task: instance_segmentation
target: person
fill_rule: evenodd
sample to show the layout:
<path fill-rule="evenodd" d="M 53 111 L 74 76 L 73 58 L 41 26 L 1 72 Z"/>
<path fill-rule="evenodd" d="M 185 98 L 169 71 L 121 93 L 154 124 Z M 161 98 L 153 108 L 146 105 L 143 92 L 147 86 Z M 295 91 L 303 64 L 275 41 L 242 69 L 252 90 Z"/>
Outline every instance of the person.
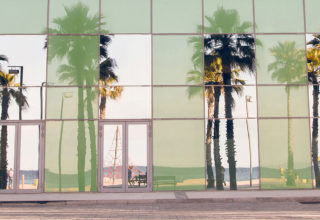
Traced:
<path fill-rule="evenodd" d="M 225 169 L 222 165 L 221 168 L 221 173 L 222 181 L 224 185 L 225 186 L 226 186 L 225 177 Z"/>
<path fill-rule="evenodd" d="M 132 168 L 134 167 L 130 166 L 129 165 L 128 174 L 128 182 L 131 186 L 132 184 Z"/>
<path fill-rule="evenodd" d="M 280 167 L 280 172 L 281 182 L 285 182 L 285 170 L 281 165 Z"/>
<path fill-rule="evenodd" d="M 10 170 L 8 172 L 9 185 L 9 189 L 13 189 L 13 170 L 11 167 Z"/>

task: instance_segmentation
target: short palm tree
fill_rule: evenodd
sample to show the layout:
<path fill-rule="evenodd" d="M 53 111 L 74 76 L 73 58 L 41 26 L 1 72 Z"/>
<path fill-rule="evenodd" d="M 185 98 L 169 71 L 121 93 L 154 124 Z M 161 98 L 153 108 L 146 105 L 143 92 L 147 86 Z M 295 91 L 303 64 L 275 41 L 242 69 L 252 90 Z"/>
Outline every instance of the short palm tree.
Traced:
<path fill-rule="evenodd" d="M 9 118 L 9 114 L 8 110 L 12 99 L 20 106 L 20 104 L 23 109 L 29 106 L 28 105 L 27 98 L 18 90 L 13 87 L 19 87 L 19 84 L 14 84 L 15 76 L 17 75 L 13 75 L 3 72 L 5 71 L 0 70 L 0 85 L 4 87 L 0 90 L 1 111 L 1 120 L 6 120 Z M 7 125 L 2 125 L 1 133 L 0 154 L 0 189 L 6 189 L 7 183 L 7 156 L 8 136 Z M 2 59 L 7 60 L 8 59 Z"/>
<path fill-rule="evenodd" d="M 306 82 L 304 75 L 306 66 L 305 61 L 305 50 L 297 49 L 295 41 L 287 41 L 285 42 L 280 42 L 274 47 L 270 49 L 271 54 L 275 57 L 275 61 L 268 66 L 268 71 L 272 71 L 272 78 L 276 80 L 277 82 L 285 84 L 297 84 Z M 294 186 L 295 184 L 294 162 L 293 151 L 292 128 L 291 119 L 289 117 L 288 121 L 288 170 L 286 174 L 287 179 L 286 186 Z M 297 87 L 286 86 L 287 100 L 287 113 L 288 117 L 292 116 L 291 109 L 291 90 Z"/>

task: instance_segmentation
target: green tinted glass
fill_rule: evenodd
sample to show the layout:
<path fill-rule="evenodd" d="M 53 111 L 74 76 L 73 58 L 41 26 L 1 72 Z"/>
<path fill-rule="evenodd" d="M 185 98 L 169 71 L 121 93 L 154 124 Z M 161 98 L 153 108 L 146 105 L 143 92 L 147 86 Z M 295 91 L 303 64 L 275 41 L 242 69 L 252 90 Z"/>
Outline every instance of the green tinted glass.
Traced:
<path fill-rule="evenodd" d="M 203 103 L 203 96 L 202 87 L 154 87 L 153 90 L 153 117 L 156 118 L 204 118 Z"/>
<path fill-rule="evenodd" d="M 20 33 L 18 34 L 25 33 L 31 33 L 29 34 L 38 33 L 47 33 L 47 2 L 49 1 L 43 0 L 0 0 L 1 15 L 0 16 L 1 21 L 0 24 L 0 33 L 13 34 Z"/>
<path fill-rule="evenodd" d="M 48 84 L 53 85 L 98 85 L 98 72 L 99 40 L 97 36 L 49 36 L 49 53 L 48 57 L 49 61 L 48 66 Z"/>
<path fill-rule="evenodd" d="M 205 27 L 204 29 L 206 33 L 244 33 L 253 32 L 253 17 L 252 0 L 205 0 L 204 3 L 205 23 Z"/>
<path fill-rule="evenodd" d="M 263 36 L 259 35 L 257 39 L 261 44 L 259 47 L 258 45 L 256 50 L 257 62 L 257 77 L 258 83 L 263 84 L 275 84 L 279 83 L 284 84 L 306 84 L 306 73 L 305 42 L 304 35 L 271 35 Z"/>
<path fill-rule="evenodd" d="M 203 120 L 171 121 L 153 121 L 153 188 L 155 191 L 168 190 L 205 190 L 205 170 L 204 163 L 205 165 L 204 144 L 204 124 Z"/>
<path fill-rule="evenodd" d="M 259 114 L 258 112 L 259 117 L 308 117 L 308 101 L 307 86 L 259 86 L 258 89 L 258 104 Z"/>
<path fill-rule="evenodd" d="M 101 3 L 102 25 L 102 32 L 105 33 L 150 33 L 150 0 L 102 0 Z"/>
<path fill-rule="evenodd" d="M 283 33 L 300 32 L 304 32 L 304 25 L 303 4 L 303 0 L 255 0 L 255 11 L 256 27 L 256 31 L 262 33 Z"/>
<path fill-rule="evenodd" d="M 47 105 L 46 118 L 49 119 L 96 119 L 98 112 L 98 88 L 93 88 L 87 87 L 89 88 L 63 87 L 59 88 L 47 88 L 47 101 L 48 99 Z"/>
<path fill-rule="evenodd" d="M 259 120 L 260 151 L 261 189 L 268 189 L 299 188 L 312 188 L 311 173 L 310 147 L 309 132 L 309 119 L 270 119 L 268 120 Z"/>
<path fill-rule="evenodd" d="M 202 12 L 202 5 L 201 0 L 153 0 L 153 32 L 156 33 L 200 33 L 202 29 L 198 27 L 201 26 L 202 20 L 201 16 Z"/>
<path fill-rule="evenodd" d="M 170 85 L 203 84 L 203 67 L 202 38 L 197 36 L 153 36 L 153 83 L 156 85 Z"/>
<path fill-rule="evenodd" d="M 99 33 L 99 1 L 95 0 L 55 0 L 50 2 L 50 10 L 49 17 L 50 15 L 49 26 L 49 32 L 52 33 L 66 34 L 67 33 Z"/>
<path fill-rule="evenodd" d="M 45 159 L 45 192 L 60 192 L 97 191 L 97 121 L 55 121 L 55 122 L 46 122 L 46 146 Z"/>
<path fill-rule="evenodd" d="M 305 0 L 306 16 L 306 28 L 307 32 L 320 32 L 320 23 L 319 18 L 318 20 L 319 15 L 320 1 L 316 0 Z"/>

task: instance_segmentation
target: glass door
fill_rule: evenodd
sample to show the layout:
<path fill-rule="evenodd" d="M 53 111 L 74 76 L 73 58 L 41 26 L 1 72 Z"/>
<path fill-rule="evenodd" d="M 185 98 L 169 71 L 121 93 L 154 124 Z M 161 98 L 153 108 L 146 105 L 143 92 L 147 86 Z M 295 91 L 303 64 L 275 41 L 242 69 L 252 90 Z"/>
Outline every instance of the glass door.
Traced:
<path fill-rule="evenodd" d="M 145 121 L 126 121 L 124 122 L 105 122 L 100 127 L 100 174 L 100 182 L 99 186 L 100 191 L 113 192 L 119 191 L 124 192 L 148 191 L 151 190 L 151 174 L 152 170 L 150 146 L 150 123 Z"/>

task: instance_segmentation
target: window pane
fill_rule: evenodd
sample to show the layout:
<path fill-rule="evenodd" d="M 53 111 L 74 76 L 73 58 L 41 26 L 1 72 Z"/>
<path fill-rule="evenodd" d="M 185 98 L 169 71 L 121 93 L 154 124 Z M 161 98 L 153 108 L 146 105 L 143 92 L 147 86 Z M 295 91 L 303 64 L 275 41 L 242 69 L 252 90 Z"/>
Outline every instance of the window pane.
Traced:
<path fill-rule="evenodd" d="M 316 0 L 305 0 L 306 16 L 306 26 L 307 32 L 320 32 L 320 22 L 318 18 L 318 13 L 319 13 L 318 9 L 320 8 L 320 1 Z"/>
<path fill-rule="evenodd" d="M 153 117 L 156 118 L 203 118 L 204 116 L 203 96 L 202 87 L 153 87 Z"/>
<path fill-rule="evenodd" d="M 259 117 L 308 117 L 308 103 L 307 86 L 259 86 L 258 89 L 258 101 Z"/>
<path fill-rule="evenodd" d="M 3 190 L 7 190 L 14 189 L 15 161 L 14 162 L 15 154 L 15 126 L 13 126 L 1 125 L 0 129 L 1 131 L 0 135 L 1 141 L 1 149 L 5 149 L 4 151 L 0 151 L 0 154 L 1 158 L 6 158 L 7 164 L 7 165 L 1 163 L 1 167 L 0 172 L 1 172 L 0 179 L 1 183 L 0 187 L 0 191 Z"/>
<path fill-rule="evenodd" d="M 46 118 L 49 119 L 96 119 L 98 116 L 98 88 L 94 88 L 86 87 L 88 88 L 65 87 L 60 88 L 47 88 L 47 100 L 51 100 L 47 102 L 47 107 Z"/>
<path fill-rule="evenodd" d="M 134 119 L 151 118 L 151 87 L 121 87 L 108 87 L 100 88 L 100 119 Z"/>
<path fill-rule="evenodd" d="M 202 19 L 201 18 L 202 7 L 201 0 L 153 0 L 153 32 L 156 33 L 201 33 L 201 28 L 199 28 L 199 24 L 201 26 Z"/>
<path fill-rule="evenodd" d="M 253 17 L 252 0 L 204 0 L 204 12 L 206 17 L 205 22 L 205 33 L 244 33 L 253 32 Z M 215 20 L 212 24 L 211 19 Z"/>
<path fill-rule="evenodd" d="M 319 144 L 318 138 L 319 140 L 319 118 L 312 118 L 311 117 L 310 122 L 311 147 L 311 154 L 312 164 L 313 184 L 315 187 L 316 185 L 317 189 L 320 183 L 320 168 L 319 170 L 320 164 Z"/>
<path fill-rule="evenodd" d="M 168 121 L 153 121 L 153 188 L 155 191 L 170 190 L 205 190 L 205 183 L 204 136 L 204 124 L 203 120 L 175 121 L 172 120 Z"/>
<path fill-rule="evenodd" d="M 29 125 L 27 126 L 21 126 L 21 137 L 20 166 L 19 189 L 37 189 L 39 182 L 39 165 L 40 131 L 40 125 Z"/>
<path fill-rule="evenodd" d="M 276 0 L 255 0 L 255 7 L 256 31 L 262 33 L 279 33 L 300 32 L 304 32 L 304 27 L 303 4 L 303 0 L 280 0 L 282 1 Z"/>
<path fill-rule="evenodd" d="M 153 36 L 153 83 L 156 85 L 170 85 L 203 84 L 203 64 L 202 41 L 202 37 L 198 36 Z"/>
<path fill-rule="evenodd" d="M 113 83 L 117 83 L 121 85 L 151 85 L 151 37 L 146 35 L 115 35 L 113 36 L 109 35 L 107 36 L 103 36 L 110 40 L 109 44 L 105 47 L 104 47 L 107 52 L 107 56 L 102 59 L 100 63 L 100 84 L 104 85 L 105 84 L 109 85 Z M 105 82 L 102 81 L 104 76 L 106 78 Z"/>
<path fill-rule="evenodd" d="M 47 21 L 47 1 L 41 0 L 27 0 L 29 1 L 21 0 L 0 0 L 0 8 L 3 9 L 1 13 L 0 33 L 10 34 L 35 33 L 46 33 L 47 31 L 46 27 Z"/>
<path fill-rule="evenodd" d="M 50 33 L 57 33 L 61 34 L 70 33 L 99 33 L 99 1 L 95 0 L 55 0 L 50 2 L 50 19 L 49 21 Z"/>
<path fill-rule="evenodd" d="M 46 137 L 45 170 L 45 192 L 60 192 L 95 191 L 97 190 L 97 144 L 97 121 L 52 121 L 46 123 Z"/>
<path fill-rule="evenodd" d="M 47 50 L 48 49 L 44 48 L 46 40 L 46 36 L 29 36 L 25 35 L 21 36 L 7 36 L 0 36 L 0 42 L 1 54 L 6 56 L 9 62 L 0 62 L 2 69 L 7 73 L 11 70 L 16 70 L 19 72 L 15 75 L 15 79 L 11 86 L 14 84 L 21 84 L 20 80 L 20 76 L 22 71 L 23 76 L 23 85 L 28 86 L 39 86 L 46 81 L 46 70 L 47 54 Z M 9 67 L 11 66 L 20 66 L 18 67 Z M 24 69 L 21 71 L 21 66 Z"/>
<path fill-rule="evenodd" d="M 232 117 L 235 118 L 257 117 L 256 88 L 256 86 L 236 86 L 238 87 L 232 86 L 234 87 L 227 87 L 232 89 L 231 98 L 232 96 L 232 103 L 228 103 L 232 111 Z M 225 101 L 225 94 L 224 90 L 222 86 L 211 86 L 213 87 L 206 86 L 206 104 L 205 106 L 206 118 L 214 117 L 215 112 L 217 114 L 216 118 L 226 118 L 225 109 L 226 104 Z"/>
<path fill-rule="evenodd" d="M 306 71 L 305 44 L 305 40 L 303 35 L 271 35 L 263 36 L 259 35 L 257 38 L 261 45 L 258 45 L 256 50 L 257 56 L 257 71 L 258 83 L 263 84 L 274 84 L 278 83 L 285 84 L 306 84 Z"/>
<path fill-rule="evenodd" d="M 148 128 L 146 124 L 129 124 L 128 127 L 128 188 L 143 188 L 147 187 L 147 162 L 148 156 L 147 158 L 148 140 Z"/>
<path fill-rule="evenodd" d="M 150 33 L 150 0 L 102 0 L 101 3 L 102 23 L 102 27 L 103 33 Z"/>
<path fill-rule="evenodd" d="M 50 36 L 49 41 L 49 50 L 48 77 L 48 84 L 53 85 L 97 85 L 98 81 L 98 44 L 99 40 L 97 36 Z"/>
<path fill-rule="evenodd" d="M 118 124 L 116 125 L 104 125 L 103 144 L 103 187 L 106 188 L 122 188 L 123 168 L 122 163 L 123 157 L 122 159 L 123 149 L 123 126 Z"/>
<path fill-rule="evenodd" d="M 267 189 L 299 188 L 312 188 L 311 171 L 309 128 L 309 119 L 271 119 L 269 120 L 259 120 L 260 153 L 261 179 L 261 189 Z"/>

